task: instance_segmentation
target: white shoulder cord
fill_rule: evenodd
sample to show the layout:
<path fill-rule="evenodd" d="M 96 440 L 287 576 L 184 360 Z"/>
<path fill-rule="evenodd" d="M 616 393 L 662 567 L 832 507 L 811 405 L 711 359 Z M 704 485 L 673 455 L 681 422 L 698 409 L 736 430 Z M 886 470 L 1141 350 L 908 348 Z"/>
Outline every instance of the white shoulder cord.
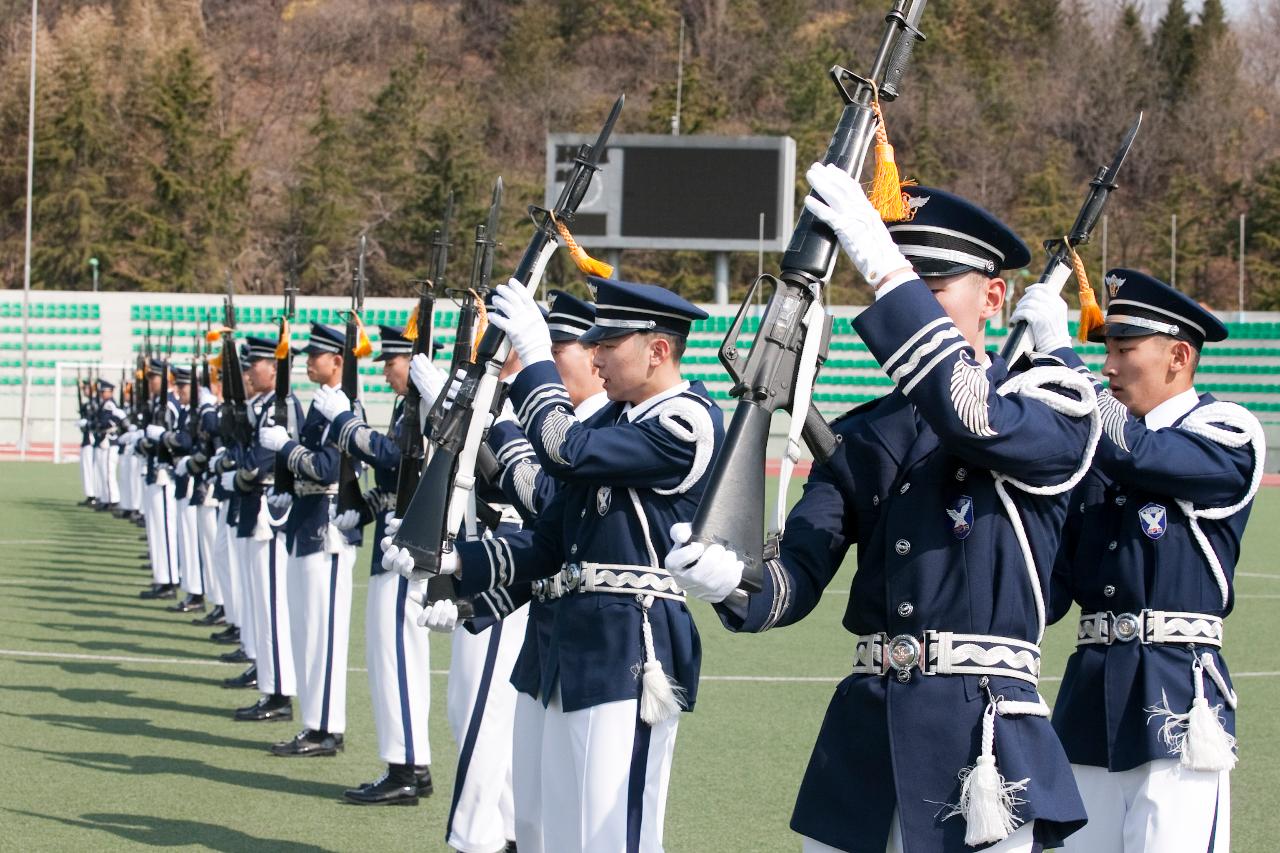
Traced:
<path fill-rule="evenodd" d="M 1255 496 L 1261 484 L 1264 468 L 1266 445 L 1265 435 L 1257 419 L 1237 404 L 1219 401 L 1191 411 L 1177 428 L 1208 439 L 1222 446 L 1238 448 L 1247 444 L 1252 445 L 1254 460 L 1253 470 L 1248 489 L 1242 500 L 1230 506 L 1198 509 L 1191 502 L 1179 499 L 1175 502 L 1189 520 L 1194 537 L 1208 563 L 1220 591 L 1223 608 L 1228 604 L 1230 590 L 1220 560 L 1199 524 L 1200 519 L 1218 520 L 1227 518 L 1244 508 Z"/>
<path fill-rule="evenodd" d="M 824 307 L 820 299 L 814 298 L 804 318 L 806 329 L 801 351 L 785 451 L 780 466 L 778 491 L 773 522 L 768 534 L 780 536 L 784 530 L 787 512 L 787 497 L 794 468 L 801 456 L 801 436 L 811 401 L 818 368 L 817 359 L 824 328 Z"/>
<path fill-rule="evenodd" d="M 1089 417 L 1090 431 L 1080 466 L 1070 478 L 1058 485 L 1034 486 L 1008 475 L 992 472 L 996 491 L 1010 519 L 1023 556 L 1037 611 L 1037 645 L 1042 641 L 1046 624 L 1044 595 L 1027 534 L 1016 505 L 1006 489 L 1006 483 L 1027 494 L 1047 496 L 1060 494 L 1074 488 L 1087 472 L 1101 434 L 1101 424 L 1093 382 L 1066 367 L 1034 367 L 1010 379 L 996 390 L 1002 396 L 1017 393 L 1043 403 L 1056 412 L 1075 418 Z M 1080 399 L 1075 400 L 1044 388 L 1048 383 L 1078 392 Z"/>

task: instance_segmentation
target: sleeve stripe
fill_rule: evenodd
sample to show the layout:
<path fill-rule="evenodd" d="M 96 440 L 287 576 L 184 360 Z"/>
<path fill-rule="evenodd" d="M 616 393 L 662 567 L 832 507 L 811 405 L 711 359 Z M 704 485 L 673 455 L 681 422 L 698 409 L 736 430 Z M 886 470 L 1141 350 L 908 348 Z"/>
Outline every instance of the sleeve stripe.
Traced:
<path fill-rule="evenodd" d="M 949 346 L 924 365 L 902 389 L 903 394 L 908 395 L 916 386 L 922 380 L 944 359 L 951 354 L 969 346 L 963 339 Z"/>
<path fill-rule="evenodd" d="M 951 323 L 950 318 L 945 316 L 936 319 L 920 329 L 883 363 L 884 368 L 888 371 L 892 370 L 894 365 L 901 359 L 905 358 L 920 340 L 933 329 L 941 325 Z"/>

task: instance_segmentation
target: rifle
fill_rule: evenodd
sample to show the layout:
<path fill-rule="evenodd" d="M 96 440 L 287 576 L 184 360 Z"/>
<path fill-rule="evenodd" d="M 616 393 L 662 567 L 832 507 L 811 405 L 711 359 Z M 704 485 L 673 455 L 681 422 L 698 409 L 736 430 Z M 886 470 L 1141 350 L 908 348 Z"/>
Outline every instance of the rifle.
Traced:
<path fill-rule="evenodd" d="M 150 344 L 151 328 L 148 320 L 143 346 L 135 361 L 135 385 L 134 414 L 135 422 L 140 428 L 150 424 L 151 419 L 148 371 L 150 356 Z"/>
<path fill-rule="evenodd" d="M 691 527 L 693 541 L 719 543 L 733 549 L 744 562 L 743 588 L 760 590 L 765 561 L 778 555 L 785 515 L 785 492 L 780 494 L 775 522 L 762 546 L 760 531 L 764 530 L 765 456 L 772 415 L 781 409 L 802 420 L 804 440 L 818 460 L 827 460 L 839 442 L 810 400 L 818 368 L 825 361 L 832 320 L 822 307 L 822 292 L 836 261 L 838 242 L 832 230 L 805 209 L 798 221 L 782 260 L 780 277 L 764 274 L 750 288 L 721 347 L 720 360 L 735 383 L 730 393 L 739 400 Z M 917 27 L 927 0 L 896 0 L 885 19 L 884 31 L 870 72 L 865 78 L 836 65 L 829 73 L 845 106 L 824 158 L 858 179 L 877 124 L 877 100 L 895 100 L 915 43 L 925 37 Z M 774 287 L 749 353 L 744 358 L 735 344 L 762 284 Z M 798 436 L 791 434 L 784 462 L 786 477 L 799 454 Z"/>
<path fill-rule="evenodd" d="M 227 441 L 247 445 L 251 443 L 254 429 L 249 418 L 246 392 L 234 332 L 236 325 L 236 314 L 233 300 L 234 284 L 229 270 L 226 277 L 226 295 L 224 301 L 224 328 L 220 334 L 222 342 L 222 379 L 224 391 L 224 414 L 220 422 L 220 430 Z"/>
<path fill-rule="evenodd" d="M 202 472 L 205 459 L 202 449 L 200 406 L 200 387 L 198 370 L 202 351 L 201 337 L 198 331 L 193 334 L 193 343 L 188 402 L 188 430 L 191 441 L 191 449 L 187 464 L 189 473 L 195 475 Z"/>
<path fill-rule="evenodd" d="M 352 282 L 352 301 L 346 324 L 343 352 L 341 387 L 350 402 L 353 411 L 359 411 L 358 395 L 359 385 L 358 357 L 367 354 L 367 343 L 359 316 L 363 306 L 365 287 L 365 265 L 367 238 L 363 234 L 360 239 L 357 265 Z M 362 518 L 367 518 L 370 513 L 362 494 L 354 460 L 345 452 L 341 455 L 336 512 L 340 514 L 350 510 L 357 510 Z"/>
<path fill-rule="evenodd" d="M 169 378 L 170 372 L 170 362 L 172 358 L 173 350 L 172 342 L 174 329 L 172 321 L 165 347 L 164 367 L 162 371 L 160 391 L 158 397 L 159 421 L 166 431 L 175 425 L 169 423 L 168 414 L 168 405 L 170 390 Z M 173 462 L 172 452 L 162 437 L 157 444 L 157 462 L 169 464 Z"/>
<path fill-rule="evenodd" d="M 289 428 L 292 356 L 290 322 L 294 315 L 297 290 L 296 284 L 295 263 L 291 263 L 289 280 L 284 290 L 283 313 L 278 320 L 279 334 L 275 355 L 276 361 L 274 415 L 275 424 Z M 274 466 L 274 488 L 277 494 L 292 493 L 294 485 L 294 475 L 277 453 Z"/>
<path fill-rule="evenodd" d="M 1088 243 L 1092 231 L 1102 214 L 1111 192 L 1117 188 L 1115 181 L 1139 130 L 1144 115 L 1140 112 L 1126 133 L 1110 164 L 1101 166 L 1091 181 L 1082 206 L 1068 235 L 1064 238 L 1053 238 L 1045 241 L 1044 246 L 1049 258 L 1039 281 L 1050 283 L 1059 293 L 1074 269 L 1075 248 Z M 1010 330 L 1000 354 L 1010 364 L 1031 347 L 1023 345 L 1026 323 L 1020 320 Z"/>
<path fill-rule="evenodd" d="M 454 402 L 431 434 L 434 451 L 393 542 L 413 556 L 417 568 L 432 574 L 438 571 L 442 548 L 451 547 L 450 539 L 458 527 L 474 482 L 474 463 L 478 454 L 485 413 L 489 411 L 496 393 L 497 377 L 510 346 L 503 333 L 491 324 L 485 331 L 473 364 L 468 365 Z M 535 289 L 545 267 L 556 248 L 557 222 L 570 225 L 587 191 L 625 100 L 624 96 L 617 99 L 594 145 L 579 146 L 573 168 L 552 211 L 531 207 L 529 211 L 536 227 L 513 277 L 527 288 Z"/>

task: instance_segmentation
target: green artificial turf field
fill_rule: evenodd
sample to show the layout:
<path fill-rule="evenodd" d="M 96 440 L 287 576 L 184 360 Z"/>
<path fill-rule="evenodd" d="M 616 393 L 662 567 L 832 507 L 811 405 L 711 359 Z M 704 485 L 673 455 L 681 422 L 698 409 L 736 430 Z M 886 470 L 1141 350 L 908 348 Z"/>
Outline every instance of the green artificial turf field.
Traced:
<path fill-rule="evenodd" d="M 340 791 L 380 774 L 363 662 L 363 604 L 368 556 L 361 553 L 352 613 L 347 750 L 337 758 L 279 759 L 264 752 L 269 742 L 294 735 L 295 723 L 236 723 L 229 712 L 258 694 L 220 689 L 218 682 L 241 667 L 218 663 L 207 630 L 136 596 L 148 582 L 139 528 L 81 507 L 77 465 L 0 462 L 0 850 L 117 850 L 156 847 L 242 851 L 440 850 L 457 754 L 443 711 L 448 639 L 433 637 L 432 767 L 437 794 L 416 808 L 368 808 L 342 804 Z M 833 684 L 846 672 L 852 643 L 839 625 L 848 587 L 846 575 L 835 582 L 820 608 L 800 625 L 759 636 L 730 636 L 706 607 L 694 602 L 705 651 L 698 710 L 683 717 L 669 795 L 665 841 L 671 851 L 778 851 L 799 849 L 787 826 L 792 801 Z M 1273 609 L 1280 605 L 1280 570 L 1272 558 L 1280 544 L 1280 493 L 1266 489 L 1256 505 L 1236 583 L 1238 602 L 1228 627 L 1226 649 L 1241 700 L 1241 763 L 1233 776 L 1234 850 L 1271 850 L 1280 834 L 1280 713 L 1280 649 Z M 1053 628 L 1045 642 L 1045 698 L 1051 702 L 1075 634 L 1070 619 Z"/>

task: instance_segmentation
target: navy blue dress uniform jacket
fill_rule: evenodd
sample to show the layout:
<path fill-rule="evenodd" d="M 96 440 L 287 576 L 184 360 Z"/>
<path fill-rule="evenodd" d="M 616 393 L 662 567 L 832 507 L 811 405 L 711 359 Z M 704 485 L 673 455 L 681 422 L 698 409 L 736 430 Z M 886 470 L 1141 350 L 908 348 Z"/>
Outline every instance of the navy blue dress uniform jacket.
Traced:
<path fill-rule="evenodd" d="M 183 456 L 190 454 L 192 450 L 192 443 L 188 426 L 191 410 L 189 405 L 179 405 L 177 419 L 170 430 L 166 432 L 163 439 L 175 461 Z M 174 493 L 175 499 L 189 499 L 191 495 L 192 479 L 190 475 L 174 475 Z"/>
<path fill-rule="evenodd" d="M 1144 609 L 1228 616 L 1234 603 L 1231 585 L 1262 462 L 1249 443 L 1215 441 L 1213 431 L 1199 428 L 1204 422 L 1222 423 L 1222 413 L 1256 427 L 1256 418 L 1241 407 L 1201 393 L 1197 405 L 1168 428 L 1150 430 L 1105 390 L 1098 393 L 1105 431 L 1090 473 L 1074 491 L 1053 585 L 1052 618 L 1061 618 L 1076 601 L 1084 612 L 1138 613 Z M 1055 705 L 1053 722 L 1072 762 L 1121 771 L 1173 755 L 1159 735 L 1162 719 L 1146 710 L 1165 704 L 1176 713 L 1187 712 L 1194 697 L 1192 659 L 1208 651 L 1229 686 L 1231 677 L 1219 651 L 1211 645 L 1117 643 L 1079 646 L 1070 658 Z M 1219 577 L 1197 542 L 1182 501 L 1196 509 L 1242 506 L 1225 518 L 1197 520 L 1221 568 Z M 1235 713 L 1210 677 L 1202 679 L 1209 706 L 1220 705 L 1226 731 L 1235 734 Z M 1227 426 L 1227 434 L 1242 435 L 1240 429 Z M 1081 364 L 1073 352 L 1063 356 Z"/>
<path fill-rule="evenodd" d="M 341 450 L 354 456 L 372 468 L 376 487 L 363 495 L 374 516 L 375 526 L 371 564 L 371 576 L 378 576 L 386 571 L 381 565 L 382 553 L 380 543 L 386 535 L 386 514 L 394 510 L 401 456 L 399 437 L 403 424 L 403 399 L 397 401 L 393 409 L 392 428 L 387 435 L 371 428 L 356 412 L 340 412 L 332 423 L 331 432 Z"/>
<path fill-rule="evenodd" d="M 1048 586 L 1071 482 L 1081 475 L 1099 434 L 1091 387 L 1056 360 L 1011 368 L 994 352 L 987 370 L 922 281 L 900 284 L 854 320 L 860 335 L 897 385 L 894 393 L 849 412 L 832 425 L 844 441 L 828 464 L 815 465 L 785 528 L 779 560 L 767 562 L 762 592 L 751 595 L 745 620 L 718 605 L 722 621 L 733 631 L 760 631 L 797 622 L 814 609 L 852 546 L 857 544 L 857 565 L 842 625 L 852 634 L 923 635 L 926 630 L 992 635 L 1038 643 L 1044 626 L 1037 599 Z M 963 816 L 944 820 L 948 805 L 960 802 L 959 771 L 975 763 L 988 696 L 982 675 L 922 675 L 917 669 L 905 684 L 891 676 L 854 674 L 841 681 L 829 705 L 790 822 L 795 831 L 841 850 L 883 853 L 895 807 L 899 810 L 905 851 L 967 850 Z M 997 716 L 994 753 L 999 771 L 1007 781 L 1030 779 L 1013 814 L 1023 822 L 1036 821 L 1036 838 L 1050 845 L 1084 824 L 1085 814 L 1067 760 L 1047 717 Z M 1038 702 L 1037 689 L 1021 679 L 991 676 L 990 695 L 1015 701 Z M 1026 532 L 1035 565 L 1030 568 L 996 485 L 997 472 Z M 1055 410 L 1055 399 L 1088 411 L 1078 417 Z M 1018 391 L 1009 382 L 1034 385 Z"/>
<path fill-rule="evenodd" d="M 252 443 L 240 449 L 235 485 L 239 498 L 237 509 L 236 529 L 238 538 L 251 538 L 257 525 L 266 489 L 274 479 L 274 466 L 275 454 L 256 442 L 256 433 L 263 427 L 273 424 L 275 393 L 270 390 L 249 402 L 249 415 L 255 430 L 255 439 Z M 295 396 L 290 394 L 290 403 L 297 421 L 302 422 L 301 405 Z M 282 525 L 287 520 L 283 518 L 278 518 L 272 512 L 272 526 Z"/>
<path fill-rule="evenodd" d="M 317 487 L 336 486 L 339 479 L 342 455 L 329 421 L 317 412 L 313 403 L 308 410 L 299 432 L 299 438 L 288 442 L 276 452 L 295 476 L 295 483 L 307 483 Z M 324 550 L 326 532 L 330 521 L 330 510 L 336 505 L 336 496 L 321 493 L 301 494 L 296 491 L 285 527 L 287 545 L 291 553 L 302 557 Z M 362 531 L 358 526 L 342 533 L 348 544 L 360 545 Z"/>
<path fill-rule="evenodd" d="M 166 430 L 172 429 L 178 420 L 180 405 L 175 394 L 170 392 L 166 402 L 157 397 L 152 399 L 150 404 L 151 412 L 151 423 L 157 425 L 164 426 Z M 146 458 L 146 466 L 144 482 L 149 485 L 154 485 L 156 480 L 157 467 L 160 463 L 158 457 L 160 447 L 159 442 L 148 442 L 144 447 Z"/>
<path fill-rule="evenodd" d="M 565 562 L 587 562 L 660 568 L 672 545 L 669 530 L 675 522 L 692 517 L 705 486 L 708 470 L 723 439 L 722 413 L 697 382 L 628 419 L 622 403 L 612 403 L 581 424 L 573 416 L 569 398 L 551 361 L 526 366 L 512 383 L 512 401 L 527 435 L 540 435 L 546 456 L 542 467 L 562 485 L 530 530 L 490 540 L 458 543 L 461 594 L 469 596 L 555 574 Z M 558 600 L 536 694 L 547 703 L 558 680 L 563 710 L 573 711 L 609 702 L 639 698 L 641 689 L 638 673 L 644 660 L 641 602 L 633 595 L 578 591 Z M 655 597 L 649 612 L 656 655 L 668 675 L 684 689 L 687 709 L 694 707 L 702 649 L 695 626 L 684 601 Z"/>

